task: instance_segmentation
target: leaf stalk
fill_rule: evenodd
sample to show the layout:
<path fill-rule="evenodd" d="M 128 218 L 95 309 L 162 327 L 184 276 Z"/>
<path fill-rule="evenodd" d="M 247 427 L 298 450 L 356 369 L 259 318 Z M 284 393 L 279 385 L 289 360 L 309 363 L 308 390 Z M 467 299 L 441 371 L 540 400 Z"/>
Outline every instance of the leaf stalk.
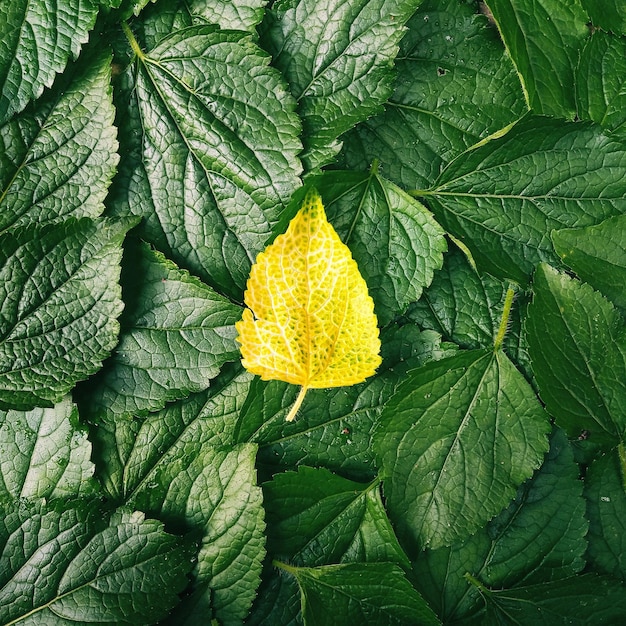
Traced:
<path fill-rule="evenodd" d="M 308 386 L 302 386 L 298 395 L 294 403 L 286 417 L 286 421 L 290 422 L 294 421 L 297 413 L 301 406 L 307 391 L 308 391 Z"/>
<path fill-rule="evenodd" d="M 504 303 L 502 315 L 497 335 L 494 341 L 494 352 L 500 349 L 507 332 L 510 314 L 516 291 L 513 283 L 510 283 L 507 290 Z"/>

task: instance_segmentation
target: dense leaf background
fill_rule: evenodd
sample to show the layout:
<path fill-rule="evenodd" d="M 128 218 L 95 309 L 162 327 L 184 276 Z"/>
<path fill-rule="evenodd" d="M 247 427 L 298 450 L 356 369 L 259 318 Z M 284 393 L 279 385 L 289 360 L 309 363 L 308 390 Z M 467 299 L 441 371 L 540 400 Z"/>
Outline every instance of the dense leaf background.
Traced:
<path fill-rule="evenodd" d="M 0 20 L 0 623 L 236 625 L 622 624 L 626 618 L 626 90 L 626 10 L 621 0 L 105 0 L 19 0 L 3 3 Z M 279 381 L 264 382 L 242 369 L 235 330 L 248 274 L 257 254 L 285 229 L 310 185 L 319 189 L 331 222 L 354 256 L 373 296 L 381 332 L 383 362 L 375 376 L 356 386 L 309 392 L 294 423 L 284 422 L 298 389 Z"/>

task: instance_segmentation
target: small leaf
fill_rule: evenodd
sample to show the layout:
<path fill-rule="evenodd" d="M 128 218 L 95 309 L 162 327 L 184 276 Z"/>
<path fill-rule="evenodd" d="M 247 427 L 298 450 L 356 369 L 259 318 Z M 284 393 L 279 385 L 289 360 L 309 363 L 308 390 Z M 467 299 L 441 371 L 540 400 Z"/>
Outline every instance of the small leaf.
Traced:
<path fill-rule="evenodd" d="M 0 407 L 26 409 L 59 401 L 75 384 L 96 371 L 115 345 L 119 328 L 117 319 L 122 309 L 119 283 L 121 248 L 125 233 L 136 223 L 136 219 L 110 220 L 71 219 L 61 224 L 24 227 L 0 235 Z"/>
<path fill-rule="evenodd" d="M 221 29 L 246 30 L 253 32 L 255 28 L 262 20 L 264 13 L 264 8 L 269 0 L 213 0 L 208 3 L 204 0 L 192 0 L 187 3 L 187 8 L 194 17 L 200 17 L 210 23 L 218 24 Z"/>
<path fill-rule="evenodd" d="M 192 564 L 193 546 L 164 532 L 161 522 L 146 519 L 142 513 L 117 512 L 108 521 L 104 520 L 96 502 L 85 502 L 79 508 L 65 507 L 25 506 L 23 502 L 12 506 L 0 516 L 0 623 L 41 624 L 56 626 L 79 623 L 145 625 L 152 624 L 165 616 L 178 600 L 177 594 L 187 585 L 187 574 Z"/>
<path fill-rule="evenodd" d="M 530 386 L 501 351 L 476 350 L 462 353 L 411 371 L 382 412 L 374 446 L 381 464 L 388 509 L 401 541 L 411 556 L 416 550 L 428 546 L 434 548 L 451 544 L 475 532 L 508 504 L 515 494 L 515 490 L 539 466 L 548 447 L 546 436 L 550 429 L 549 421 Z"/>
<path fill-rule="evenodd" d="M 542 263 L 537 270 L 533 284 L 534 298 L 529 308 L 526 323 L 529 351 L 541 397 L 550 413 L 571 437 L 584 437 L 605 447 L 613 447 L 626 439 L 626 336 L 621 316 L 613 305 L 587 285 L 558 272 L 549 266 Z"/>
<path fill-rule="evenodd" d="M 92 449 L 85 432 L 78 429 L 78 411 L 69 398 L 65 398 L 52 408 L 37 408 L 27 412 L 17 411 L 0 411 L 0 499 L 49 499 L 82 496 L 95 490 L 93 475 L 94 467 L 90 459 Z"/>
<path fill-rule="evenodd" d="M 582 7 L 588 12 L 594 27 L 599 28 L 616 33 L 626 34 L 626 7 L 621 0 L 581 0 Z"/>
<path fill-rule="evenodd" d="M 582 280 L 589 283 L 622 309 L 626 310 L 626 216 L 620 215 L 606 220 L 597 225 L 583 228 L 555 231 L 551 234 L 554 246 L 564 263 L 573 269 Z"/>
<path fill-rule="evenodd" d="M 245 295 L 246 308 L 242 320 L 236 324 L 245 368 L 265 380 L 280 380 L 301 386 L 302 390 L 293 412 L 287 416 L 288 421 L 292 420 L 307 389 L 354 385 L 374 374 L 381 361 L 379 354 L 380 342 L 373 302 L 351 254 L 327 220 L 319 195 L 311 189 L 285 233 L 281 235 L 258 257 L 252 268 Z"/>
<path fill-rule="evenodd" d="M 3 5 L 3 14 L 0 23 L 0 125 L 15 113 L 22 110 L 28 101 L 40 96 L 44 87 L 51 85 L 57 72 L 63 70 L 71 56 L 77 57 L 82 44 L 86 42 L 97 15 L 98 3 L 94 0 L 60 0 L 53 2 L 49 0 L 13 0 Z"/>

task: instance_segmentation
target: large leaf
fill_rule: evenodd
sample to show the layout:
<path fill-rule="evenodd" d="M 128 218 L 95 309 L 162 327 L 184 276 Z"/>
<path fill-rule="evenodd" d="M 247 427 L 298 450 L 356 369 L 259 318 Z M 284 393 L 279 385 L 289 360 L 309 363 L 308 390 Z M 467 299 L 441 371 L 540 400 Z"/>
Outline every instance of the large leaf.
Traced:
<path fill-rule="evenodd" d="M 527 117 L 499 138 L 495 137 L 458 158 L 447 167 L 431 190 L 415 194 L 425 197 L 440 223 L 468 246 L 479 266 L 498 277 L 510 278 L 525 283 L 536 264 L 542 261 L 558 262 L 549 237 L 550 230 L 596 224 L 607 218 L 626 211 L 626 180 L 622 174 L 626 165 L 626 146 L 604 135 L 598 126 L 588 123 L 570 123 L 539 117 Z"/>
<path fill-rule="evenodd" d="M 283 206 L 299 183 L 300 164 L 296 156 L 301 147 L 298 137 L 301 128 L 293 110 L 295 103 L 283 87 L 278 73 L 268 66 L 269 58 L 243 33 L 216 30 L 210 26 L 199 26 L 176 31 L 145 55 L 136 46 L 135 79 L 119 103 L 123 121 L 120 143 L 125 157 L 121 163 L 122 174 L 115 199 L 115 209 L 143 215 L 143 234 L 172 259 L 226 294 L 240 300 L 252 262 L 264 247 Z"/>
<path fill-rule="evenodd" d="M 285 418 L 292 421 L 308 389 L 347 386 L 359 383 L 373 375 L 381 362 L 379 334 L 373 301 L 350 251 L 328 221 L 319 194 L 312 188 L 304 198 L 302 207 L 290 223 L 286 232 L 278 237 L 257 259 L 252 268 L 244 297 L 246 305 L 242 320 L 236 324 L 244 368 L 266 380 L 280 380 L 302 386 L 293 410 Z"/>
<path fill-rule="evenodd" d="M 85 401 L 91 414 L 96 416 L 104 412 L 119 414 L 139 414 L 160 409 L 168 402 L 207 388 L 225 362 L 236 360 L 239 356 L 234 324 L 241 317 L 241 307 L 230 302 L 144 244 L 128 246 L 124 259 L 123 286 L 128 305 L 121 322 L 122 326 L 120 339 L 113 356 L 106 364 L 100 375 L 84 391 Z"/>
<path fill-rule="evenodd" d="M 300 466 L 297 473 L 289 472 L 280 474 L 264 485 L 265 505 L 268 511 L 268 548 L 273 554 L 294 564 L 312 566 L 344 562 L 394 562 L 407 568 L 409 562 L 398 543 L 382 504 L 379 480 L 369 484 L 359 483 L 335 475 L 325 469 Z"/>
<path fill-rule="evenodd" d="M 382 172 L 389 178 L 407 188 L 425 188 L 432 184 L 445 166 L 466 149 L 518 119 L 526 110 L 523 94 L 513 66 L 493 28 L 489 27 L 485 16 L 475 14 L 472 4 L 449 0 L 425 0 L 407 25 L 409 30 L 403 39 L 396 63 L 398 75 L 394 91 L 382 114 L 360 123 L 355 131 L 347 134 L 341 159 L 346 165 L 364 170 L 376 159 L 380 160 Z"/>
<path fill-rule="evenodd" d="M 110 55 L 106 53 L 91 57 L 70 83 L 57 86 L 31 108 L 0 127 L 0 232 L 14 226 L 60 220 L 71 215 L 77 217 L 96 217 L 103 212 L 103 200 L 118 161 L 116 134 L 113 124 L 114 113 L 110 93 Z"/>
<path fill-rule="evenodd" d="M 548 419 L 528 383 L 501 351 L 477 350 L 463 353 L 411 371 L 383 410 L 375 442 L 376 452 L 382 466 L 385 494 L 391 518 L 397 529 L 399 538 L 413 555 L 418 548 L 448 545 L 473 533 L 504 508 L 514 496 L 516 488 L 538 467 L 548 446 L 546 436 L 550 428 Z"/>
<path fill-rule="evenodd" d="M 359 624 L 375 624 L 379 626 L 435 626 L 440 623 L 436 616 L 406 579 L 403 572 L 397 565 L 389 563 L 354 563 L 313 568 L 300 568 L 281 564 L 281 568 L 294 576 L 300 585 L 303 619 L 306 626 L 327 626 L 338 622 L 336 618 L 340 615 L 342 623 Z"/>
<path fill-rule="evenodd" d="M 542 400 L 557 422 L 573 437 L 580 436 L 607 447 L 613 447 L 626 439 L 626 337 L 622 318 L 614 306 L 588 285 L 560 273 L 546 265 L 540 265 L 533 284 L 534 297 L 526 322 L 530 356 Z"/>
<path fill-rule="evenodd" d="M 578 467 L 574 461 L 572 450 L 563 431 L 558 430 L 553 434 L 550 450 L 541 468 L 536 471 L 532 479 L 521 486 L 512 504 L 484 528 L 461 543 L 435 550 L 425 550 L 418 555 L 413 567 L 418 589 L 445 622 L 459 621 L 480 610 L 482 604 L 478 588 L 468 582 L 466 574 L 470 573 L 484 584 L 492 588 L 509 588 L 520 585 L 541 583 L 577 574 L 584 566 L 585 534 L 588 527 Z"/>
<path fill-rule="evenodd" d="M 379 112 L 392 91 L 394 74 L 392 70 L 392 63 L 398 51 L 398 45 L 403 33 L 403 25 L 419 5 L 419 0 L 297 0 L 284 0 L 273 4 L 263 36 L 263 43 L 272 54 L 274 65 L 281 70 L 299 104 L 298 110 L 303 121 L 305 149 L 303 159 L 308 170 L 313 171 L 333 160 L 342 145 L 337 139 L 345 132 L 374 113 Z"/>
<path fill-rule="evenodd" d="M 367 283 L 375 305 L 376 314 L 382 327 L 405 311 L 409 303 L 419 299 L 423 289 L 431 282 L 434 272 L 441 267 L 446 246 L 443 231 L 424 207 L 393 184 L 381 177 L 376 170 L 366 173 L 360 173 L 348 171 L 334 171 L 326 173 L 315 180 L 315 184 L 320 188 L 330 220 L 342 240 L 350 249 Z"/>
<path fill-rule="evenodd" d="M 62 71 L 71 56 L 76 57 L 86 40 L 97 15 L 98 3 L 93 0 L 15 0 L 4 4 L 0 21 L 0 124 L 4 123 L 15 113 L 23 109 L 28 101 L 39 96 L 45 87 L 51 85 L 56 73 Z"/>
<path fill-rule="evenodd" d="M 147 519 L 141 513 L 117 512 L 106 522 L 93 501 L 77 508 L 63 507 L 27 506 L 23 503 L 14 504 L 0 516 L 0 620 L 3 624 L 46 625 L 54 626 L 80 623 L 128 625 L 151 624 L 165 616 L 178 600 L 177 594 L 186 586 L 186 575 L 192 564 L 193 546 L 186 545 L 178 538 L 164 532 L 162 523 Z"/>
<path fill-rule="evenodd" d="M 95 486 L 92 478 L 94 467 L 90 460 L 91 448 L 86 432 L 78 428 L 78 412 L 68 397 L 51 408 L 37 408 L 27 412 L 17 411 L 0 411 L 0 500 L 25 498 L 34 499 L 49 499 L 81 496 L 94 490 Z"/>
<path fill-rule="evenodd" d="M 587 26 L 588 17 L 578 0 L 563 2 L 559 0 L 488 0 L 487 3 L 520 76 L 530 106 L 536 113 L 568 118 L 573 118 L 575 112 L 574 89 L 574 78 L 580 52 L 589 33 Z"/>
<path fill-rule="evenodd" d="M 573 269 L 582 280 L 588 282 L 621 308 L 626 310 L 626 215 L 620 215 L 606 220 L 595 226 L 557 231 L 552 234 L 554 246 L 564 263 Z"/>
<path fill-rule="evenodd" d="M 613 36 L 601 31 L 596 31 L 588 41 L 582 52 L 577 72 L 576 89 L 578 116 L 584 119 L 590 119 L 600 124 L 604 128 L 619 133 L 622 137 L 626 132 L 626 93 L 625 89 L 626 59 L 626 38 Z M 626 13 L 624 19 L 626 23 Z"/>
<path fill-rule="evenodd" d="M 18 228 L 9 233 L 0 234 L 0 407 L 27 409 L 37 406 L 50 406 L 64 396 L 77 382 L 95 372 L 116 343 L 119 325 L 116 319 L 122 310 L 118 281 L 120 270 L 121 245 L 126 232 L 136 221 L 128 219 L 117 221 L 80 219 L 71 219 L 61 224 Z"/>
<path fill-rule="evenodd" d="M 588 558 L 593 569 L 600 573 L 613 575 L 626 581 L 626 489 L 624 479 L 624 466 L 615 450 L 593 461 L 587 472 L 585 479 L 585 495 L 587 499 L 587 513 L 590 523 L 588 538 Z"/>

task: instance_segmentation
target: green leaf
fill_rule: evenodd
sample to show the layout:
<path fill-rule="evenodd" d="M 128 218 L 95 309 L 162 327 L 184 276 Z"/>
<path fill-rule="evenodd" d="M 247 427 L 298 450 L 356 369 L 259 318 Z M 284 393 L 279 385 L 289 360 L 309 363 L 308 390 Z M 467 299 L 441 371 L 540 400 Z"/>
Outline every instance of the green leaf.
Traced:
<path fill-rule="evenodd" d="M 66 507 L 48 508 L 42 505 L 27 507 L 21 503 L 6 509 L 0 519 L 0 617 L 2 624 L 55 625 L 86 623 L 128 625 L 151 624 L 165 616 L 178 600 L 177 594 L 186 586 L 186 574 L 191 567 L 192 546 L 186 545 L 178 538 L 164 532 L 161 522 L 145 519 L 142 513 L 116 512 L 107 523 L 97 509 L 97 503 L 84 503 L 80 508 Z"/>
<path fill-rule="evenodd" d="M 441 267 L 447 246 L 441 228 L 423 206 L 392 183 L 379 176 L 376 172 L 362 173 L 347 171 L 332 171 L 321 176 L 313 182 L 321 191 L 328 217 L 344 243 L 348 245 L 367 284 L 374 302 L 379 324 L 383 326 L 405 311 L 409 303 L 419 299 L 423 288 L 431 282 L 435 271 Z"/>
<path fill-rule="evenodd" d="M 358 563 L 326 566 L 315 568 L 299 568 L 280 563 L 279 567 L 294 576 L 298 582 L 301 593 L 303 621 L 308 626 L 326 626 L 337 622 L 337 617 L 341 616 L 342 623 L 359 624 L 375 624 L 379 626 L 427 626 L 440 624 L 439 620 L 407 580 L 403 572 L 397 565 L 389 563 Z"/>
<path fill-rule="evenodd" d="M 210 23 L 217 24 L 223 29 L 244 30 L 253 31 L 263 18 L 264 10 L 267 0 L 214 0 L 208 4 L 205 0 L 191 0 L 186 6 L 193 16 L 200 17 Z"/>
<path fill-rule="evenodd" d="M 529 308 L 526 324 L 529 351 L 541 397 L 550 413 L 572 438 L 584 434 L 584 438 L 606 447 L 613 447 L 626 437 L 625 407 L 626 403 L 626 337 L 622 319 L 614 306 L 589 286 L 558 272 L 549 266 L 540 264 L 533 283 L 534 299 Z"/>
<path fill-rule="evenodd" d="M 577 72 L 576 93 L 578 109 L 578 116 L 583 119 L 590 119 L 598 123 L 604 128 L 619 133 L 622 137 L 626 132 L 626 93 L 624 89 L 624 78 L 626 70 L 626 38 L 609 35 L 601 31 L 596 31 L 583 48 Z M 624 19 L 626 24 L 626 13 Z"/>
<path fill-rule="evenodd" d="M 599 573 L 613 575 L 626 581 L 626 498 L 623 475 L 623 467 L 615 450 L 593 461 L 588 469 L 585 479 L 585 496 L 587 500 L 587 514 L 590 523 L 588 538 L 588 557 L 591 567 Z"/>
<path fill-rule="evenodd" d="M 235 341 L 235 323 L 241 316 L 241 307 L 230 302 L 146 245 L 128 246 L 124 260 L 123 285 L 127 303 L 127 308 L 121 321 L 122 326 L 119 345 L 99 376 L 83 392 L 90 413 L 141 414 L 162 408 L 167 402 L 207 388 L 225 362 L 239 359 L 239 348 Z"/>
<path fill-rule="evenodd" d="M 600 28 L 617 33 L 626 34 L 626 7 L 621 0 L 581 0 L 581 4 L 587 12 L 592 21 L 594 27 Z"/>
<path fill-rule="evenodd" d="M 304 464 L 322 466 L 357 480 L 371 480 L 376 473 L 372 445 L 374 425 L 384 404 L 389 398 L 409 368 L 418 366 L 434 358 L 441 358 L 455 351 L 441 342 L 438 334 L 431 332 L 422 333 L 416 328 L 408 325 L 400 328 L 391 327 L 382 334 L 382 349 L 383 363 L 376 376 L 362 384 L 344 388 L 309 391 L 294 423 L 286 423 L 284 417 L 294 401 L 297 390 L 283 383 L 272 381 L 268 384 L 255 378 L 242 411 L 242 429 L 250 433 L 251 439 L 260 444 L 259 461 L 273 470 Z"/>
<path fill-rule="evenodd" d="M 245 626 L 302 626 L 302 619 L 300 609 L 300 596 L 297 581 L 292 577 L 273 574 L 271 577 L 267 577 L 261 584 L 250 614 L 245 621 Z"/>
<path fill-rule="evenodd" d="M 0 501 L 23 498 L 34 499 L 50 499 L 81 496 L 96 490 L 93 478 L 94 467 L 90 460 L 91 446 L 87 438 L 87 433 L 79 428 L 77 410 L 68 397 L 50 409 L 37 408 L 27 412 L 17 411 L 0 411 Z"/>
<path fill-rule="evenodd" d="M 64 69 L 70 57 L 77 57 L 82 44 L 86 42 L 97 15 L 98 3 L 92 0 L 15 0 L 5 5 L 0 23 L 0 124 L 4 123 L 15 113 L 21 111 L 29 100 L 39 97 L 44 88 L 51 85 L 56 74 Z"/>
<path fill-rule="evenodd" d="M 490 588 L 509 588 L 523 584 L 536 584 L 570 576 L 579 572 L 584 566 L 585 535 L 588 527 L 578 467 L 574 461 L 572 450 L 563 431 L 556 430 L 552 437 L 550 450 L 543 464 L 530 480 L 521 485 L 512 504 L 484 528 L 461 543 L 435 550 L 425 550 L 418 555 L 413 567 L 418 590 L 446 623 L 466 618 L 476 612 L 482 605 L 478 588 L 465 579 L 468 572 Z"/>
<path fill-rule="evenodd" d="M 626 180 L 622 174 L 626 165 L 626 146 L 605 136 L 597 126 L 589 123 L 570 123 L 539 117 L 526 117 L 502 136 L 493 138 L 460 157 L 450 164 L 430 191 L 414 193 L 426 198 L 438 221 L 469 248 L 478 266 L 496 276 L 526 283 L 534 267 L 541 261 L 558 262 L 549 237 L 550 230 L 596 224 L 607 218 L 626 211 Z"/>
<path fill-rule="evenodd" d="M 114 113 L 110 91 L 110 55 L 106 51 L 95 58 L 89 57 L 69 84 L 57 85 L 33 106 L 0 127 L 0 232 L 17 226 L 61 220 L 71 215 L 78 217 L 98 217 L 104 209 L 103 201 L 118 160 L 116 134 L 113 124 Z"/>
<path fill-rule="evenodd" d="M 269 58 L 243 33 L 216 30 L 211 26 L 198 26 L 176 31 L 145 55 L 136 46 L 138 56 L 133 68 L 137 78 L 119 102 L 121 116 L 125 118 L 120 135 L 123 158 L 120 165 L 122 172 L 114 202 L 117 212 L 131 211 L 143 217 L 142 234 L 169 257 L 225 294 L 240 300 L 252 263 L 265 244 L 286 203 L 299 183 L 299 122 L 293 111 L 296 104 L 283 87 L 278 72 L 268 66 Z"/>
<path fill-rule="evenodd" d="M 344 0 L 284 0 L 273 4 L 262 38 L 264 45 L 272 54 L 274 64 L 286 78 L 292 93 L 299 103 L 298 110 L 303 123 L 305 149 L 302 158 L 308 171 L 314 171 L 333 160 L 341 145 L 338 139 L 342 134 L 371 115 L 380 111 L 392 91 L 394 75 L 392 67 L 403 32 L 403 25 L 419 5 L 419 0 L 359 0 L 348 2 Z"/>
<path fill-rule="evenodd" d="M 478 623 L 496 626 L 531 624 L 535 626 L 565 626 L 612 625 L 621 623 L 626 610 L 626 588 L 613 579 L 586 574 L 580 576 L 527 587 L 522 587 L 510 590 L 482 591 L 488 607 L 486 615 L 482 615 Z"/>
<path fill-rule="evenodd" d="M 530 107 L 535 113 L 573 119 L 575 111 L 574 90 L 574 78 L 580 52 L 589 33 L 587 26 L 588 18 L 580 4 L 580 0 L 571 0 L 565 3 L 558 0 L 488 0 L 488 5 L 509 53 L 518 71 Z"/>
<path fill-rule="evenodd" d="M 606 220 L 597 225 L 576 229 L 566 229 L 553 232 L 552 237 L 555 249 L 563 261 L 576 272 L 581 279 L 589 283 L 622 309 L 626 309 L 626 216 L 620 215 Z"/>
<path fill-rule="evenodd" d="M 377 158 L 381 161 L 381 169 L 388 178 L 408 189 L 429 187 L 448 163 L 471 146 L 520 118 L 527 111 L 517 74 L 496 33 L 484 16 L 475 14 L 472 4 L 449 0 L 426 0 L 407 24 L 408 30 L 402 41 L 396 63 L 398 75 L 394 91 L 382 114 L 360 123 L 355 130 L 346 135 L 341 161 L 349 167 L 364 170 Z"/>
<path fill-rule="evenodd" d="M 268 534 L 268 550 L 293 564 L 310 566 L 346 562 L 394 562 L 406 568 L 410 563 L 398 543 L 384 509 L 380 493 L 380 484 L 377 480 L 369 484 L 359 483 L 338 476 L 325 469 L 300 466 L 297 473 L 288 472 L 277 475 L 263 486 L 267 512 Z"/>
<path fill-rule="evenodd" d="M 501 351 L 476 350 L 459 354 L 411 371 L 383 410 L 374 443 L 377 456 L 381 464 L 387 506 L 401 542 L 413 555 L 419 547 L 438 547 L 451 544 L 473 533 L 506 506 L 515 495 L 515 490 L 540 464 L 548 446 L 546 436 L 551 426 L 529 385 Z"/>
<path fill-rule="evenodd" d="M 116 319 L 122 309 L 118 281 L 120 269 L 121 245 L 126 232 L 137 222 L 131 219 L 115 221 L 82 219 L 71 219 L 61 224 L 18 228 L 0 235 L 0 408 L 30 409 L 36 406 L 49 406 L 58 401 L 80 380 L 95 372 L 116 343 L 119 325 Z"/>

